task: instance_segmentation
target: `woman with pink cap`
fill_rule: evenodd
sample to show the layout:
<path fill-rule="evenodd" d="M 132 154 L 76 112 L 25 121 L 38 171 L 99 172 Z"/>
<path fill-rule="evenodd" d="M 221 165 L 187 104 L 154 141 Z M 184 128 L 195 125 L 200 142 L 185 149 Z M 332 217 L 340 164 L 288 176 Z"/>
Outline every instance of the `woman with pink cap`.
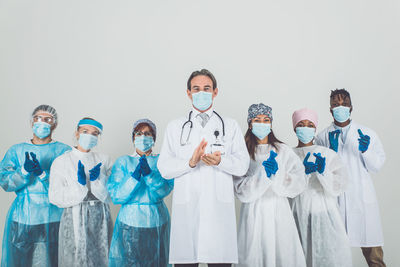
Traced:
<path fill-rule="evenodd" d="M 316 112 L 307 108 L 303 108 L 294 112 L 292 118 L 294 130 L 298 138 L 298 146 L 293 150 L 303 162 L 307 179 L 307 189 L 292 201 L 292 208 L 306 259 L 307 266 L 318 266 L 343 267 L 352 266 L 351 252 L 349 242 L 337 206 L 336 197 L 343 193 L 346 186 L 347 180 L 346 171 L 339 158 L 335 152 L 327 148 L 313 144 L 318 120 Z"/>

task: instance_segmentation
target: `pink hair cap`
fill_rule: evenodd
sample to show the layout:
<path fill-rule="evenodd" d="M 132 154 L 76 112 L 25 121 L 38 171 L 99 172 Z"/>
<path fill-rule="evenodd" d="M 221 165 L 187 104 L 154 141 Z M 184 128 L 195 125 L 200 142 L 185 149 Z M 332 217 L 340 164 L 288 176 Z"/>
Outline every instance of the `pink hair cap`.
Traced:
<path fill-rule="evenodd" d="M 308 120 L 314 123 L 315 127 L 319 126 L 318 125 L 318 117 L 317 113 L 313 110 L 306 108 L 301 108 L 303 109 L 296 110 L 293 114 L 292 116 L 293 128 L 295 128 L 297 124 L 298 123 L 303 120 Z"/>

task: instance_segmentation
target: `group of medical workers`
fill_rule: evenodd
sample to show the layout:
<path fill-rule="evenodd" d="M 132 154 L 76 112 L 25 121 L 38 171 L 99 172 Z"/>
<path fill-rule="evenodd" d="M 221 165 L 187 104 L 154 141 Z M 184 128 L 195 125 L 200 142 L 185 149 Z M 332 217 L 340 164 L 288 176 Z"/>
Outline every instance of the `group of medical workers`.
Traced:
<path fill-rule="evenodd" d="M 3 238 L 1 266 L 170 266 L 196 266 L 205 262 L 209 266 L 290 267 L 341 267 L 352 266 L 351 247 L 360 247 L 369 266 L 383 266 L 383 238 L 377 200 L 370 174 L 379 171 L 386 159 L 382 144 L 374 131 L 351 120 L 352 104 L 350 94 L 344 89 L 332 90 L 330 97 L 330 109 L 334 122 L 317 135 L 318 117 L 315 111 L 305 108 L 295 111 L 292 116 L 293 132 L 299 138 L 297 147 L 291 148 L 276 137 L 273 130 L 275 122 L 271 107 L 261 103 L 251 105 L 248 110 L 247 122 L 248 128 L 244 137 L 237 121 L 218 114 L 213 103 L 218 94 L 217 82 L 212 73 L 203 69 L 190 74 L 187 84 L 187 94 L 194 107 L 185 115 L 169 123 L 166 129 L 160 155 L 154 153 L 152 149 L 157 137 L 157 127 L 150 119 L 140 119 L 133 123 L 132 138 L 134 146 L 132 154 L 122 156 L 113 163 L 108 156 L 93 150 L 103 132 L 103 125 L 93 118 L 85 117 L 78 122 L 75 129 L 76 144 L 72 147 L 52 139 L 52 135 L 58 123 L 57 111 L 49 105 L 39 105 L 32 113 L 33 138 L 26 142 L 12 146 L 6 153 L 0 165 L 0 185 L 6 192 L 16 192 L 16 197 L 8 213 Z M 122 205 L 114 226 L 110 214 L 110 202 Z M 163 200 L 173 190 L 172 219 Z M 236 226 L 235 195 L 242 203 L 238 227 Z"/>

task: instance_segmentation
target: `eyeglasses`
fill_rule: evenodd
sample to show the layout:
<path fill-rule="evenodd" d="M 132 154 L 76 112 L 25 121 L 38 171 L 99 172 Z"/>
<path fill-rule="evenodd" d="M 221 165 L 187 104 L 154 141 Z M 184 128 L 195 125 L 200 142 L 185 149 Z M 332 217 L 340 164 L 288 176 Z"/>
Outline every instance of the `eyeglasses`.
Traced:
<path fill-rule="evenodd" d="M 148 131 L 144 132 L 140 131 L 136 131 L 135 130 L 134 135 L 138 137 L 143 135 L 147 137 L 152 136 L 153 136 L 151 132 Z"/>
<path fill-rule="evenodd" d="M 35 115 L 33 118 L 33 122 L 44 122 L 49 124 L 53 124 L 55 121 L 53 117 L 49 116 Z"/>

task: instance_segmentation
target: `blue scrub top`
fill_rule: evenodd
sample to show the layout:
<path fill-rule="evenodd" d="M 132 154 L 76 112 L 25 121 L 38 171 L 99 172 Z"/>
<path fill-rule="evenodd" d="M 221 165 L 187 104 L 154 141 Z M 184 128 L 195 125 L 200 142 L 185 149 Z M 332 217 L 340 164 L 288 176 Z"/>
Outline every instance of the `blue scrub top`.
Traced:
<path fill-rule="evenodd" d="M 173 189 L 173 180 L 167 180 L 162 177 L 157 167 L 158 155 L 146 157 L 152 171 L 149 175 L 141 177 L 139 182 L 131 176 L 139 163 L 140 156 L 134 155 L 132 156 L 123 156 L 117 159 L 113 167 L 111 175 L 108 180 L 107 187 L 114 204 L 121 204 L 122 206 L 119 212 L 117 220 L 127 225 L 135 227 L 157 227 L 169 222 L 169 214 L 163 200 Z"/>
<path fill-rule="evenodd" d="M 9 210 L 8 221 L 12 221 L 28 225 L 35 225 L 61 221 L 60 220 L 63 210 L 49 203 L 48 195 L 49 177 L 50 168 L 53 160 L 67 151 L 72 150 L 69 146 L 59 142 L 53 142 L 48 144 L 38 145 L 30 143 L 22 143 L 12 146 L 6 153 L 0 165 L 0 185 L 6 192 L 15 192 L 17 196 Z M 25 152 L 31 152 L 35 153 L 42 169 L 45 173 L 44 177 L 40 178 L 31 174 L 27 174 L 22 171 L 25 160 Z"/>

